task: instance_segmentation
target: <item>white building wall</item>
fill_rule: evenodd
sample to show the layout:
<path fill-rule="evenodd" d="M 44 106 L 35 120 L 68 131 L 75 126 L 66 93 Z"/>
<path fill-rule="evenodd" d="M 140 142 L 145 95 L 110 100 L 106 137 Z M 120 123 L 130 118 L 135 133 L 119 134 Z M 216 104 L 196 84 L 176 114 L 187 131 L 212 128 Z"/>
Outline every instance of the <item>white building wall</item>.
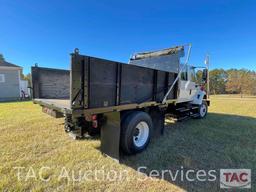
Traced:
<path fill-rule="evenodd" d="M 21 71 L 20 70 L 16 70 L 10 69 L 12 70 L 5 69 L 1 69 L 0 67 L 0 75 L 4 77 L 4 81 L 1 81 L 0 84 L 0 101 L 11 100 L 18 99 L 20 96 L 19 82 L 20 80 L 17 71 Z"/>

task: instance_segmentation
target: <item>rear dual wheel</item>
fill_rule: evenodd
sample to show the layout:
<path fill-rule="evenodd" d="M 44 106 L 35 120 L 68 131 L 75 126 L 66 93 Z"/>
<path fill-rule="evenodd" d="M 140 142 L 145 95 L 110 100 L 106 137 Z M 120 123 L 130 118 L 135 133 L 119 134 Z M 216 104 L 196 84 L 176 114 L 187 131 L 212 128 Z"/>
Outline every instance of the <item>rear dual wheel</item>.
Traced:
<path fill-rule="evenodd" d="M 153 127 L 152 119 L 151 118 L 147 113 L 139 111 L 137 111 L 130 114 L 124 119 L 122 123 L 121 136 L 121 147 L 123 151 L 127 154 L 134 154 L 143 151 L 147 146 L 150 140 L 151 134 Z"/>

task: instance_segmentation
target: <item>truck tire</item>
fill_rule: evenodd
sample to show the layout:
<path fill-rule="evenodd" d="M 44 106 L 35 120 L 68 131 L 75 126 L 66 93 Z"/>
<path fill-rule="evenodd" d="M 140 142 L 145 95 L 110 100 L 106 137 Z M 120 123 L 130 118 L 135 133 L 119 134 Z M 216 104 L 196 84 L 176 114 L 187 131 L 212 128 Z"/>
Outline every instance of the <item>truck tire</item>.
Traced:
<path fill-rule="evenodd" d="M 206 101 L 202 101 L 202 103 L 199 107 L 198 112 L 199 115 L 198 118 L 204 118 L 207 114 L 208 110 L 208 106 Z"/>
<path fill-rule="evenodd" d="M 138 153 L 144 150 L 147 146 L 150 140 L 151 134 L 153 129 L 153 125 L 151 117 L 146 113 L 141 111 L 137 111 L 130 114 L 123 120 L 121 130 L 121 135 L 120 142 L 122 151 L 126 153 L 127 154 L 133 154 Z"/>

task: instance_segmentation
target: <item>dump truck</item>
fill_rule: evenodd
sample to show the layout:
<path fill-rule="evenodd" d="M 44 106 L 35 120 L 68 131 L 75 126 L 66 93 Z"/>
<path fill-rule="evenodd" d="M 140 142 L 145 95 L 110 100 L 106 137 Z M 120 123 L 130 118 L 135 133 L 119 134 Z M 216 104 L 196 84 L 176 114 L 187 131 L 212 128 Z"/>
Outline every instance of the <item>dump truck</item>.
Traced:
<path fill-rule="evenodd" d="M 83 55 L 82 56 L 77 48 L 71 55 L 71 66 L 70 70 L 53 69 L 35 66 L 31 67 L 32 81 L 33 102 L 42 106 L 42 111 L 56 118 L 64 117 L 65 123 L 64 130 L 74 138 L 78 139 L 100 135 L 101 145 L 100 149 L 102 153 L 115 159 L 119 160 L 120 153 L 129 154 L 133 154 L 141 152 L 146 148 L 153 136 L 163 134 L 165 126 L 165 118 L 169 116 L 178 120 L 189 118 L 203 118 L 207 115 L 208 107 L 210 103 L 206 89 L 208 82 L 208 71 L 207 67 L 202 67 L 200 80 L 195 70 L 197 68 L 188 64 L 191 47 L 191 45 L 187 46 L 178 46 L 171 48 L 156 51 L 137 53 L 132 56 L 128 63 L 124 63 Z M 185 62 L 181 64 L 181 58 L 185 56 L 185 50 L 187 50 Z"/>

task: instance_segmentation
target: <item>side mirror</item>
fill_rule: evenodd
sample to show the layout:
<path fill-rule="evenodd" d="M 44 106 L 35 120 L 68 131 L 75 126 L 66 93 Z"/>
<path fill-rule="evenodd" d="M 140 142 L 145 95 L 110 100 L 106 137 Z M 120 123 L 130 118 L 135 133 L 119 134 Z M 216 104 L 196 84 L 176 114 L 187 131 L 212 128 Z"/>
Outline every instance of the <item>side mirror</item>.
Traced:
<path fill-rule="evenodd" d="M 208 71 L 207 69 L 204 69 L 202 75 L 202 79 L 205 83 L 206 81 L 207 83 Z"/>

